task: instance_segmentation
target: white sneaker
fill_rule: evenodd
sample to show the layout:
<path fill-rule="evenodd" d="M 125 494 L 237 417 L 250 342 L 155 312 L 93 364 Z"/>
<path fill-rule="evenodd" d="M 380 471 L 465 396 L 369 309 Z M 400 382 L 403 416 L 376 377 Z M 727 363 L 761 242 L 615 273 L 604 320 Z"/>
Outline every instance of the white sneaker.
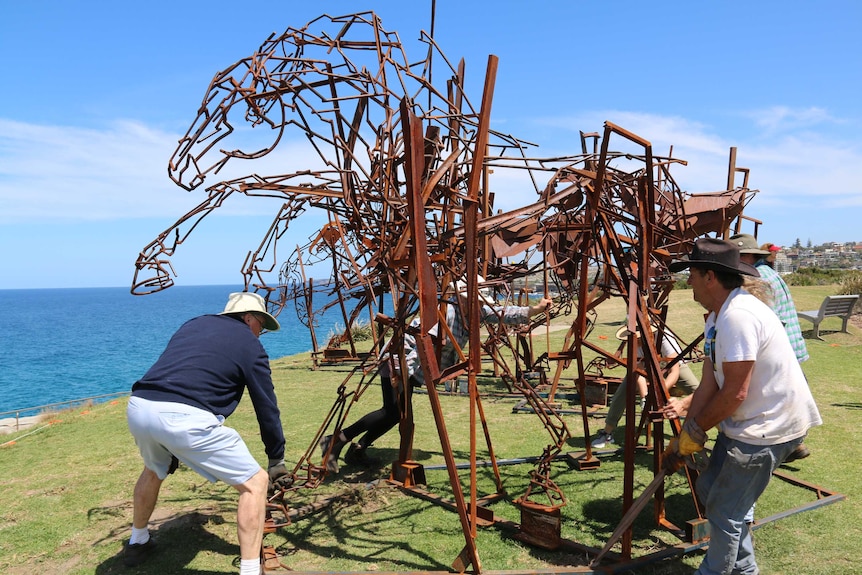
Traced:
<path fill-rule="evenodd" d="M 601 449 L 616 444 L 612 434 L 600 431 L 596 437 L 591 443 L 592 448 Z"/>

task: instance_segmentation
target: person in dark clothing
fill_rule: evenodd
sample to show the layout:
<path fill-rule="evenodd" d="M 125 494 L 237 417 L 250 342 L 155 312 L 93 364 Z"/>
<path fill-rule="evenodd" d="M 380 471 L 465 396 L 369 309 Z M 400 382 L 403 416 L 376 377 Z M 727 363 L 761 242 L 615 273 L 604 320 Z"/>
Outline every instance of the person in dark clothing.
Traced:
<path fill-rule="evenodd" d="M 329 472 L 335 473 L 339 472 L 338 459 L 340 452 L 345 445 L 349 444 L 348 449 L 344 457 L 346 463 L 355 465 L 374 462 L 366 456 L 366 448 L 400 422 L 402 408 L 399 403 L 402 395 L 392 381 L 387 360 L 383 362 L 380 372 L 382 395 L 382 407 L 367 413 L 351 425 L 345 428 L 341 432 L 330 457 L 326 459 L 326 467 Z M 319 444 L 324 457 L 332 440 L 332 435 L 326 435 Z M 351 443 L 352 439 L 364 433 L 359 443 Z M 411 379 L 411 385 L 418 386 L 418 383 Z"/>
<path fill-rule="evenodd" d="M 257 293 L 238 292 L 230 294 L 225 310 L 219 315 L 205 315 L 189 320 L 178 329 L 157 361 L 133 387 L 127 410 L 128 425 L 144 461 L 144 468 L 135 486 L 132 534 L 124 554 L 125 565 L 133 566 L 144 560 L 154 548 L 148 527 L 162 483 L 179 461 L 212 482 L 220 480 L 234 487 L 240 493 L 237 514 L 237 523 L 242 575 L 259 573 L 267 491 L 270 484 L 280 485 L 289 482 L 290 477 L 284 463 L 285 442 L 267 354 L 258 338 L 263 330 L 277 331 L 280 327 L 276 319 L 266 311 L 265 301 Z M 247 388 L 254 407 L 269 463 L 267 472 L 263 470 L 236 431 L 222 424 L 233 413 Z"/>
<path fill-rule="evenodd" d="M 335 473 L 339 471 L 338 459 L 343 448 L 349 446 L 343 460 L 350 465 L 368 462 L 366 449 L 396 425 L 400 420 L 403 401 L 399 377 L 392 378 L 393 367 L 391 357 L 381 363 L 379 374 L 381 381 L 383 404 L 381 408 L 368 413 L 351 425 L 341 430 L 333 439 L 333 435 L 325 435 L 318 443 L 328 472 Z M 552 303 L 551 298 L 543 298 L 533 306 L 498 306 L 489 289 L 480 287 L 479 293 L 480 321 L 491 323 L 502 323 L 506 325 L 522 325 L 528 323 L 532 317 L 546 311 Z M 466 280 L 462 279 L 453 284 L 452 289 L 458 297 L 453 299 L 447 307 L 446 323 L 457 344 L 457 349 L 463 349 L 469 338 L 469 328 L 464 324 L 460 309 L 467 309 Z M 405 334 L 403 351 L 409 383 L 415 388 L 425 386 L 416 340 L 411 334 Z M 441 370 L 454 365 L 459 358 L 455 343 L 446 340 L 441 351 L 440 364 Z M 419 327 L 419 318 L 412 320 L 413 327 Z M 478 284 L 484 283 L 482 276 L 478 276 Z M 352 443 L 353 439 L 361 435 L 359 441 Z M 437 331 L 436 326 L 432 332 L 436 337 Z"/>

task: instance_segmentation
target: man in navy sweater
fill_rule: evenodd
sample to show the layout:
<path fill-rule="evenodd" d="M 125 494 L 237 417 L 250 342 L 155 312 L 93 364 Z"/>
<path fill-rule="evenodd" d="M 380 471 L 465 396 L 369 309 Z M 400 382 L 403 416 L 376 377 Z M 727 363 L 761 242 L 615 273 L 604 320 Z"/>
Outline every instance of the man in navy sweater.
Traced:
<path fill-rule="evenodd" d="M 270 481 L 278 485 L 291 481 L 283 461 L 285 441 L 272 380 L 268 356 L 258 338 L 264 329 L 276 332 L 280 327 L 276 319 L 266 311 L 265 301 L 257 293 L 231 293 L 224 311 L 217 315 L 205 315 L 190 320 L 178 329 L 157 361 L 133 387 L 127 411 L 129 428 L 138 446 L 145 466 L 135 486 L 132 534 L 123 556 L 126 566 L 135 566 L 149 555 L 154 545 L 147 526 L 156 504 L 161 484 L 179 461 L 212 482 L 222 480 L 239 491 L 237 522 L 242 574 L 259 574 L 267 492 Z M 263 470 L 236 431 L 223 425 L 224 421 L 236 408 L 246 388 L 256 413 L 269 462 L 268 471 Z"/>

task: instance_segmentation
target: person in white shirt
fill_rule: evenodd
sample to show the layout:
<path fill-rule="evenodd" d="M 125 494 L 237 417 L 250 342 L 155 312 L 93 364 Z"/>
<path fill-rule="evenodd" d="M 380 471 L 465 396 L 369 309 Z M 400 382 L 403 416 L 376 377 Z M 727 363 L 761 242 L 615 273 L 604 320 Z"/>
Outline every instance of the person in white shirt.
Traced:
<path fill-rule="evenodd" d="M 709 549 L 696 573 L 700 575 L 734 574 L 753 575 L 758 574 L 751 533 L 745 517 L 768 484 L 774 471 L 802 442 L 810 428 L 822 424 L 819 412 L 783 325 L 770 307 L 743 289 L 744 276 L 760 276 L 754 267 L 740 261 L 738 248 L 731 242 L 710 238 L 697 239 L 687 260 L 671 263 L 669 268 L 672 273 L 689 268 L 688 284 L 692 286 L 694 299 L 708 311 L 705 327 L 704 363 L 701 381 L 694 393 L 680 436 L 672 440 L 666 453 L 685 457 L 702 450 L 709 430 L 716 426 L 719 431 L 706 469 L 697 480 L 696 491 L 704 505 L 710 528 Z"/>
<path fill-rule="evenodd" d="M 616 443 L 613 434 L 625 410 L 626 384 L 625 378 L 615 391 L 609 404 L 604 427 L 591 442 L 591 446 L 596 449 L 610 448 Z M 679 389 L 680 393 L 687 396 L 693 393 L 700 382 L 686 362 L 679 360 L 663 373 L 665 390 L 669 391 L 675 387 Z M 670 361 L 676 358 L 682 351 L 676 339 L 668 332 L 664 332 L 660 342 L 657 346 L 662 359 Z M 638 394 L 641 399 L 641 407 L 645 406 L 647 397 L 647 379 L 639 374 L 636 381 Z M 616 332 L 617 339 L 626 340 L 629 335 L 625 325 Z M 643 354 L 642 347 L 637 343 L 637 350 L 639 362 Z"/>

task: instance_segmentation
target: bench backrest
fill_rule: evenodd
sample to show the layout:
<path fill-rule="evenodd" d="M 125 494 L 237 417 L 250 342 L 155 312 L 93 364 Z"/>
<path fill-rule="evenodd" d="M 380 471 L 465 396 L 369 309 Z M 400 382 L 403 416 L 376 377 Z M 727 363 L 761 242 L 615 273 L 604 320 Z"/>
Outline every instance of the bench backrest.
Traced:
<path fill-rule="evenodd" d="M 827 296 L 822 303 L 818 314 L 821 318 L 830 316 L 849 317 L 852 313 L 853 308 L 860 296 L 858 295 L 838 295 L 836 296 Z"/>

